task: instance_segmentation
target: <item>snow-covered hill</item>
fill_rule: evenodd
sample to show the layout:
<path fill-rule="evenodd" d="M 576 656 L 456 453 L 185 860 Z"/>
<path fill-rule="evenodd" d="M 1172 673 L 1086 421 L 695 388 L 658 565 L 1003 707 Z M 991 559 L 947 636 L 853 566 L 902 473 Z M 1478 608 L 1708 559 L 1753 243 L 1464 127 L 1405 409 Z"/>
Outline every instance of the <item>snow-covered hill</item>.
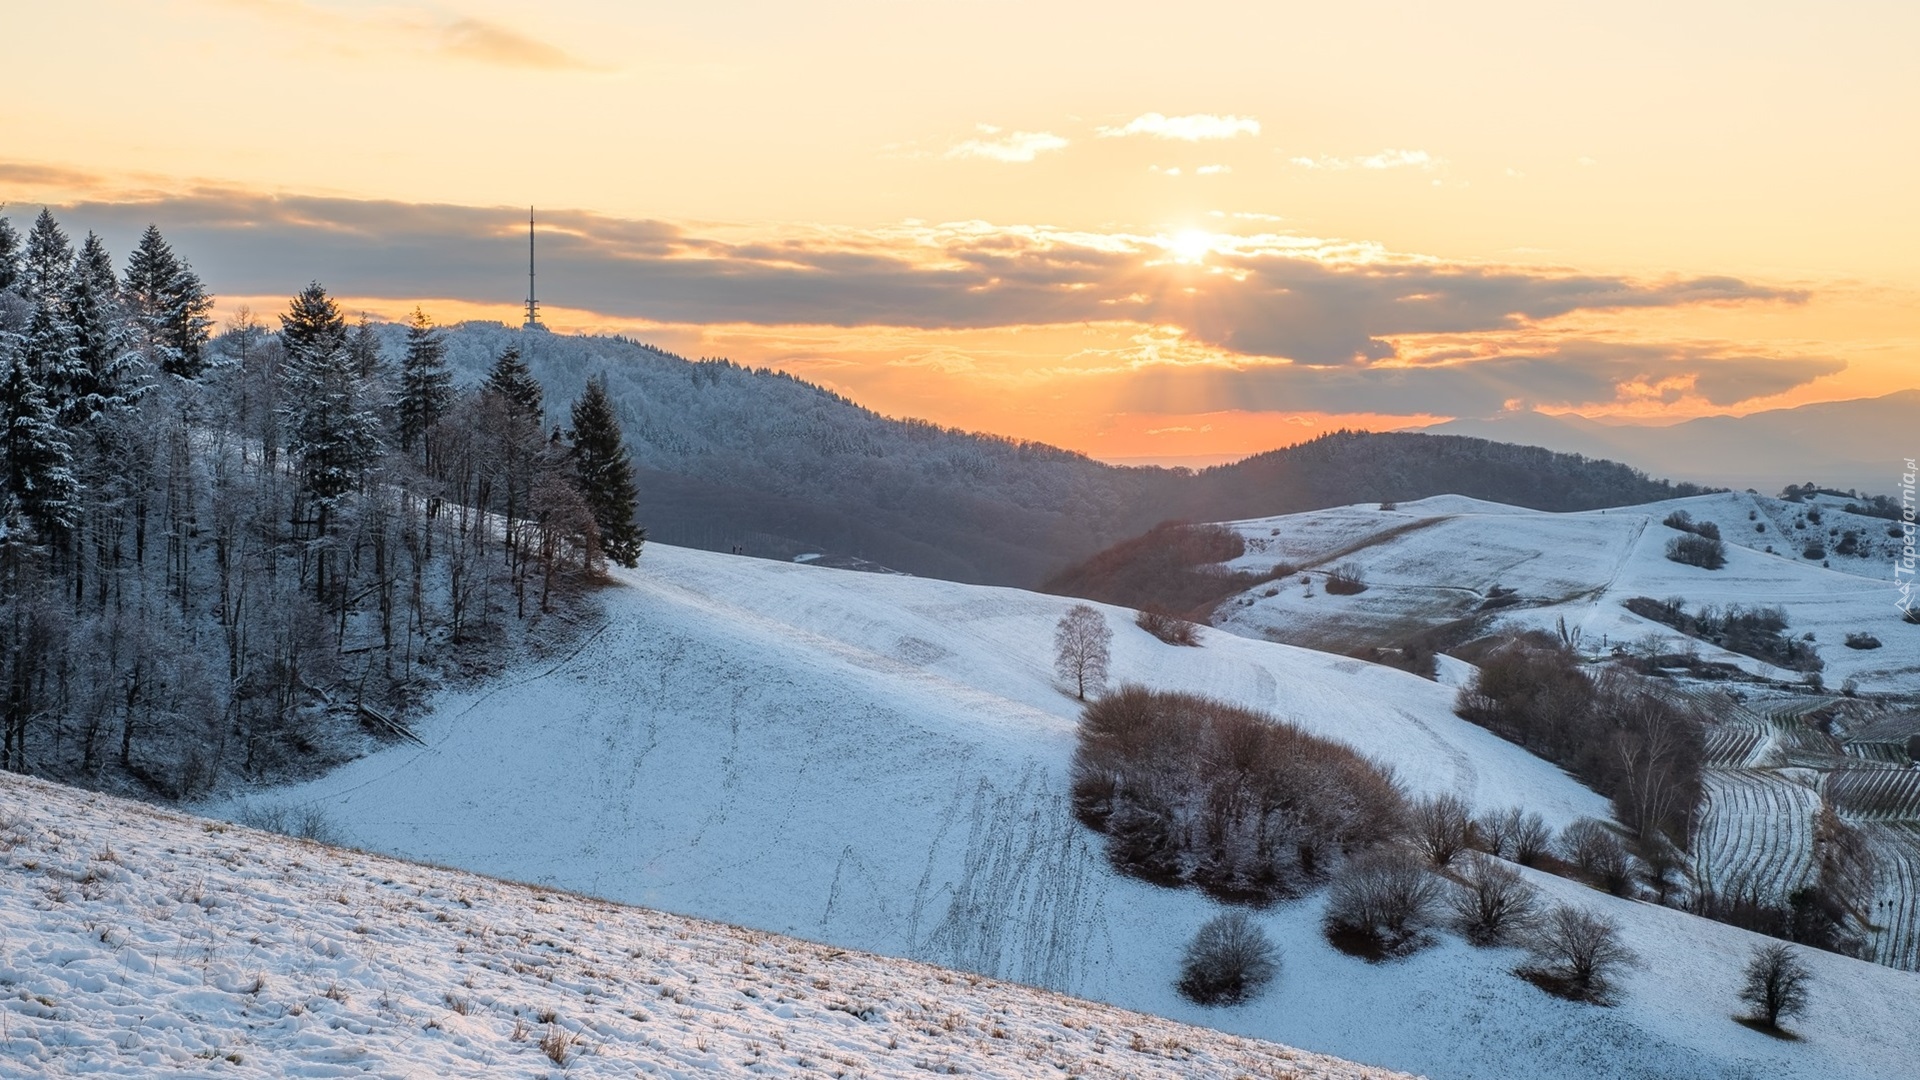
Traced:
<path fill-rule="evenodd" d="M 1517 953 L 1472 949 L 1455 938 L 1406 960 L 1374 967 L 1336 952 L 1320 936 L 1318 896 L 1257 914 L 1286 953 L 1277 986 L 1249 1006 L 1209 1011 L 1185 1003 L 1171 988 L 1181 947 L 1217 904 L 1116 876 L 1068 812 L 1063 788 L 1078 705 L 1051 678 L 1052 627 L 1072 601 L 1011 590 L 831 570 L 655 546 L 606 596 L 607 621 L 569 658 L 513 672 L 482 692 L 448 694 L 419 728 L 429 747 L 388 750 L 302 787 L 258 798 L 321 808 L 352 841 L 385 851 L 865 950 L 959 967 L 1432 1077 L 1877 1077 L 1919 1049 L 1920 978 L 1824 954 L 1810 959 L 1820 980 L 1804 1043 L 1783 1044 L 1734 1024 L 1734 987 L 1751 935 L 1542 877 L 1543 891 L 1616 915 L 1645 964 L 1626 977 L 1620 1006 L 1606 1010 L 1553 1000 L 1511 974 Z M 1289 717 L 1390 762 L 1414 791 L 1456 791 L 1482 809 L 1524 803 L 1558 825 L 1606 804 L 1557 770 L 1451 715 L 1452 689 L 1379 666 L 1217 632 L 1199 650 L 1168 647 L 1133 627 L 1130 612 L 1110 608 L 1116 679 L 1214 694 Z"/>
<path fill-rule="evenodd" d="M 1361 569 L 1369 588 L 1358 595 L 1329 595 L 1318 573 L 1311 587 L 1297 579 L 1253 590 L 1222 607 L 1221 624 L 1239 634 L 1340 646 L 1487 610 L 1495 588 L 1514 591 L 1515 606 L 1494 609 L 1507 625 L 1555 629 L 1560 620 L 1579 630 L 1587 648 L 1665 638 L 1670 649 L 1683 641 L 1674 630 L 1625 610 L 1622 602 L 1635 597 L 1684 598 L 1688 608 L 1775 605 L 1785 608 L 1792 637 L 1813 634 L 1831 687 L 1853 678 L 1865 692 L 1920 691 L 1920 627 L 1902 623 L 1886 522 L 1825 508 L 1818 523 L 1805 521 L 1809 506 L 1746 494 L 1724 493 L 1608 510 L 1551 514 L 1446 495 L 1390 508 L 1364 505 L 1231 523 L 1249 542 L 1235 568 L 1264 571 L 1281 561 L 1318 570 L 1349 562 Z M 1667 542 L 1684 534 L 1661 523 L 1676 510 L 1717 525 L 1726 544 L 1727 566 L 1716 571 L 1667 560 Z M 1807 539 L 1828 530 L 1870 532 L 1874 555 L 1829 558 L 1830 569 L 1801 555 Z M 1801 675 L 1700 643 L 1700 655 L 1787 682 Z M 1843 644 L 1849 633 L 1871 633 L 1883 647 L 1856 651 Z"/>
<path fill-rule="evenodd" d="M 2 773 L 0 777 L 0 1076 L 418 1077 L 539 1076 L 625 1077 L 760 1076 L 915 1077 L 935 1073 L 1003 1077 L 1289 1076 L 1319 1080 L 1389 1080 L 1388 1072 L 979 977 L 260 833 Z"/>

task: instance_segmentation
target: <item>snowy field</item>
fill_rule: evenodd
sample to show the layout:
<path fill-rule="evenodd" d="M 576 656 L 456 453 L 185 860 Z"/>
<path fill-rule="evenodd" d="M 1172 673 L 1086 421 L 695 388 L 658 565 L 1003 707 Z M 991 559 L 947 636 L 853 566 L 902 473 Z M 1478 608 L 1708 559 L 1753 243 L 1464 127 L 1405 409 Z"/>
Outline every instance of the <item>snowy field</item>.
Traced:
<path fill-rule="evenodd" d="M 1731 492 L 1608 510 L 1551 514 L 1453 496 L 1436 497 L 1383 510 L 1373 504 L 1229 523 L 1246 538 L 1249 551 L 1230 566 L 1262 572 L 1281 561 L 1313 570 L 1311 586 L 1298 578 L 1255 588 L 1221 606 L 1220 625 L 1246 636 L 1336 644 L 1342 635 L 1372 642 L 1383 631 L 1408 630 L 1476 613 L 1498 588 L 1513 591 L 1519 603 L 1496 612 L 1504 625 L 1554 630 L 1561 620 L 1581 633 L 1585 649 L 1662 640 L 1674 651 L 1690 641 L 1677 631 L 1624 609 L 1626 599 L 1683 597 L 1687 608 L 1774 605 L 1784 607 L 1794 639 L 1810 633 L 1825 663 L 1824 682 L 1835 689 L 1852 677 L 1863 691 L 1912 693 L 1920 689 L 1920 627 L 1901 622 L 1886 522 L 1825 508 L 1820 524 L 1803 524 L 1807 506 Z M 1661 523 L 1674 510 L 1721 527 L 1728 565 L 1711 571 L 1666 559 L 1667 542 L 1684 534 Z M 1831 556 L 1831 569 L 1798 555 L 1805 537 L 1852 528 L 1877 544 L 1871 557 Z M 1802 675 L 1699 642 L 1698 654 L 1771 678 L 1797 683 Z M 1370 587 L 1358 595 L 1328 595 L 1321 572 L 1350 561 Z M 1848 633 L 1871 633 L 1883 647 L 1858 651 L 1843 644 Z"/>
<path fill-rule="evenodd" d="M 971 975 L 274 836 L 5 774 L 0 793 L 0 1076 L 326 1077 L 631 1076 L 911 1077 L 942 1074 L 1002 1077 L 1296 1077 L 1302 1080 L 1388 1080 L 1382 1071 Z"/>
<path fill-rule="evenodd" d="M 351 842 L 404 856 L 1060 990 L 1121 1006 L 1435 1078 L 1632 1077 L 1880 1077 L 1920 1049 L 1920 977 L 1827 955 L 1809 957 L 1820 981 L 1804 1042 L 1784 1044 L 1734 1024 L 1734 989 L 1753 936 L 1664 909 L 1612 899 L 1557 879 L 1535 878 L 1545 892 L 1614 914 L 1645 963 L 1625 976 L 1619 1006 L 1608 1010 L 1553 1000 L 1511 974 L 1517 951 L 1472 949 L 1454 937 L 1405 961 L 1373 966 L 1335 952 L 1319 934 L 1320 896 L 1257 914 L 1285 954 L 1276 987 L 1248 1006 L 1205 1011 L 1172 991 L 1181 946 L 1218 906 L 1196 892 L 1163 890 L 1112 874 L 1095 838 L 1071 820 L 1063 791 L 1077 705 L 1051 677 L 1052 627 L 1072 601 L 1011 590 L 831 570 L 654 546 L 605 596 L 607 621 L 570 657 L 510 673 L 484 691 L 447 694 L 417 727 L 429 746 L 389 749 L 304 786 L 256 794 L 253 803 L 321 808 Z M 1130 611 L 1104 609 L 1113 631 L 1115 679 L 1209 693 L 1289 717 L 1389 762 L 1414 792 L 1456 791 L 1480 809 L 1525 804 L 1558 825 L 1607 805 L 1554 768 L 1451 715 L 1454 689 L 1371 664 L 1212 631 L 1201 649 L 1170 648 L 1132 626 Z"/>

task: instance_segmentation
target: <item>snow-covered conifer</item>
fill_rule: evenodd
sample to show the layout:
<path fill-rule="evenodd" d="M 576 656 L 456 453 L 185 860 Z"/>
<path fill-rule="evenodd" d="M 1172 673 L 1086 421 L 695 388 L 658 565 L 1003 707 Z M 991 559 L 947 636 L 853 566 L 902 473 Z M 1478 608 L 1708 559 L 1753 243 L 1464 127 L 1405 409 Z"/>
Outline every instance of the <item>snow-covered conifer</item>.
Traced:
<path fill-rule="evenodd" d="M 405 357 L 403 361 L 398 408 L 399 441 L 403 450 L 412 451 L 448 411 L 453 399 L 452 375 L 445 361 L 446 343 L 424 312 L 417 308 L 409 322 Z"/>
<path fill-rule="evenodd" d="M 645 536 L 634 520 L 637 498 L 633 482 L 631 462 L 623 445 L 621 431 L 603 379 L 590 379 L 581 397 L 571 406 L 572 434 L 576 482 L 599 528 L 602 550 L 612 559 L 629 568 L 636 565 Z"/>

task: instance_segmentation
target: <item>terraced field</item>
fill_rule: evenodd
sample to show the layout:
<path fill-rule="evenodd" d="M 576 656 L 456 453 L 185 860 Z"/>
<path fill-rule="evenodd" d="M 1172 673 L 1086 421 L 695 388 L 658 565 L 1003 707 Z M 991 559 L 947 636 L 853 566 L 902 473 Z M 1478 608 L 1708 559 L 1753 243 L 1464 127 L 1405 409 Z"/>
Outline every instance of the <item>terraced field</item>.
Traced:
<path fill-rule="evenodd" d="M 1872 822 L 1864 827 L 1877 859 L 1878 885 L 1870 913 L 1872 958 L 1882 964 L 1911 971 L 1920 969 L 1920 822 Z"/>
<path fill-rule="evenodd" d="M 1788 894 L 1811 880 L 1813 873 L 1813 823 L 1820 806 L 1820 795 L 1810 787 L 1767 771 L 1739 769 L 1710 769 L 1703 776 L 1705 795 L 1701 827 L 1696 835 L 1696 875 L 1701 885 L 1723 895 L 1754 894 L 1769 902 L 1783 902 Z"/>

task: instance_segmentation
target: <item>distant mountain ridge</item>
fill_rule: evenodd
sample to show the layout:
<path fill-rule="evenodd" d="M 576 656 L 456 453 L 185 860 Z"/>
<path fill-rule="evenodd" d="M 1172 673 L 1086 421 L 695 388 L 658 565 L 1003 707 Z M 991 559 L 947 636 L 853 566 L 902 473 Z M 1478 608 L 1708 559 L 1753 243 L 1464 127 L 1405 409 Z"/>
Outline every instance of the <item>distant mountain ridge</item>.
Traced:
<path fill-rule="evenodd" d="M 1694 493 L 1698 488 L 1655 481 L 1625 466 L 1472 439 L 1346 432 L 1200 471 L 1112 466 L 1061 448 L 886 417 L 792 375 L 720 361 L 690 361 L 624 338 L 522 333 L 495 323 L 464 323 L 448 329 L 448 359 L 463 383 L 477 383 L 503 349 L 518 346 L 546 390 L 549 421 L 558 423 L 589 377 L 606 376 L 635 461 L 643 522 L 653 539 L 680 545 L 786 559 L 806 552 L 852 556 L 911 573 L 976 583 L 1034 586 L 1056 571 L 1165 519 L 1222 520 L 1304 510 L 1365 500 L 1404 500 L 1451 492 L 1555 511 L 1627 504 Z M 401 355 L 403 327 L 381 327 L 386 355 Z"/>
<path fill-rule="evenodd" d="M 1819 403 L 1736 416 L 1702 417 L 1667 426 L 1605 424 L 1574 415 L 1559 416 L 1523 411 L 1488 419 L 1457 419 L 1419 430 L 1426 434 L 1471 436 L 1617 460 L 1654 473 L 1683 473 L 1707 483 L 1774 493 L 1790 483 L 1813 481 L 1822 485 L 1885 494 L 1895 490 L 1903 460 L 1920 448 L 1915 432 L 1920 416 L 1920 389 L 1907 389 L 1878 397 Z"/>

